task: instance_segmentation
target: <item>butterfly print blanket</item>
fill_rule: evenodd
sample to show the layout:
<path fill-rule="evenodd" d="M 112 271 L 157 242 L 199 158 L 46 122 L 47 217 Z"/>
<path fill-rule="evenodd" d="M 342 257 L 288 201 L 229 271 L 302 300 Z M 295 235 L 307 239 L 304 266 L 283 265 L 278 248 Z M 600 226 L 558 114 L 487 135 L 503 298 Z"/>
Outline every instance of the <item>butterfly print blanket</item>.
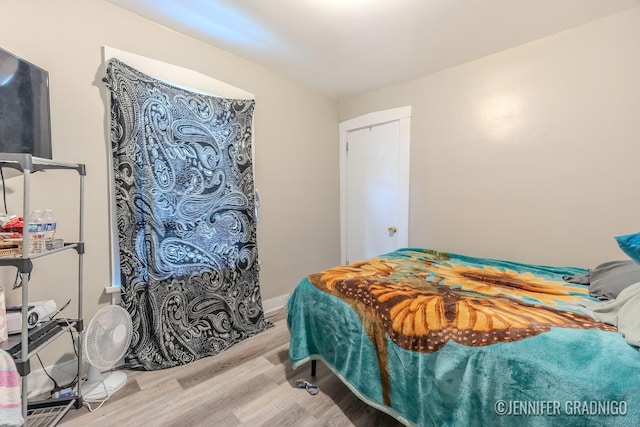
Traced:
<path fill-rule="evenodd" d="M 392 253 L 312 274 L 300 283 L 290 298 L 288 319 L 291 336 L 290 357 L 296 367 L 311 359 L 320 359 L 366 402 L 390 414 L 407 425 L 508 425 L 519 422 L 536 425 L 548 425 L 561 419 L 568 424 L 583 425 L 631 421 L 627 414 L 590 414 L 586 420 L 567 407 L 565 402 L 625 402 L 627 410 L 633 400 L 636 414 L 640 415 L 640 395 L 637 378 L 640 371 L 640 352 L 626 343 L 615 327 L 595 320 L 585 306 L 589 298 L 587 286 L 563 282 L 562 276 L 579 274 L 585 270 L 573 267 L 551 267 L 472 257 L 423 249 L 402 249 Z M 495 411 L 496 402 L 537 402 L 554 401 L 553 419 L 530 412 L 525 420 Z"/>

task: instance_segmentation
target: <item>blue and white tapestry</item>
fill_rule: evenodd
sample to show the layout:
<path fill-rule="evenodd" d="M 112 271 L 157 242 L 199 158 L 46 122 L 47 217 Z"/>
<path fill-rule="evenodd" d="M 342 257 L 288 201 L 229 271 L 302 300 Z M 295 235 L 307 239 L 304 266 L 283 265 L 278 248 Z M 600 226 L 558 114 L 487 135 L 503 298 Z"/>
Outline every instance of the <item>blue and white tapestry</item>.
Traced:
<path fill-rule="evenodd" d="M 202 357 L 215 354 L 271 326 L 264 318 L 258 279 L 258 257 L 256 241 L 256 218 L 252 161 L 252 126 L 254 101 L 221 98 L 183 89 L 149 76 L 115 59 L 108 62 L 104 81 L 111 95 L 111 137 L 122 290 L 122 304 L 133 317 L 134 335 L 126 360 L 128 367 L 154 370 L 188 363 Z"/>

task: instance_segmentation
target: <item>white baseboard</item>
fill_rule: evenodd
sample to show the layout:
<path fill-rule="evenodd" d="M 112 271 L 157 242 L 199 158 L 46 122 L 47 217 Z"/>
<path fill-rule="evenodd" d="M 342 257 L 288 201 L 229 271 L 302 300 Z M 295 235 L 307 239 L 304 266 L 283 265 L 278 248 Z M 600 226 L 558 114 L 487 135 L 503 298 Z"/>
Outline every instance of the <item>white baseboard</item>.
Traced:
<path fill-rule="evenodd" d="M 288 299 L 290 294 L 283 295 L 268 299 L 263 301 L 263 308 L 265 315 L 269 315 L 286 307 Z"/>

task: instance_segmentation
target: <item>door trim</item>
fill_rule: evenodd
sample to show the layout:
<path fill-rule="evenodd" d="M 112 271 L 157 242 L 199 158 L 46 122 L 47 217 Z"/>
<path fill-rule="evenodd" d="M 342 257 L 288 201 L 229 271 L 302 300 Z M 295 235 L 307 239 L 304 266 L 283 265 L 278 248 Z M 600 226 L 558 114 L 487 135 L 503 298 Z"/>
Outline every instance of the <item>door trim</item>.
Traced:
<path fill-rule="evenodd" d="M 399 209 L 398 240 L 404 246 L 408 246 L 409 208 L 409 173 L 410 151 L 410 130 L 411 106 L 397 108 L 369 113 L 339 123 L 340 143 L 340 227 L 341 251 L 341 263 L 345 264 L 347 260 L 347 235 L 346 231 L 347 215 L 347 185 L 346 181 L 347 171 L 347 137 L 349 132 L 390 122 L 399 121 L 400 135 L 399 134 L 401 170 L 399 197 L 401 201 Z"/>

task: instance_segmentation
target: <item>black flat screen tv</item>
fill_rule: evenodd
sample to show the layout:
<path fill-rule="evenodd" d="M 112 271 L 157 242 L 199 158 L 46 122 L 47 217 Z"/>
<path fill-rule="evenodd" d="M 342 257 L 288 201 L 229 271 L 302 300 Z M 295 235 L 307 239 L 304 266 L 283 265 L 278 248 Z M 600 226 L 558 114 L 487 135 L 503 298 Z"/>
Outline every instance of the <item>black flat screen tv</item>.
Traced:
<path fill-rule="evenodd" d="M 5 50 L 0 47 L 0 152 L 11 153 L 27 153 L 40 158 L 52 159 L 51 128 L 49 94 L 49 77 L 47 71 Z"/>

